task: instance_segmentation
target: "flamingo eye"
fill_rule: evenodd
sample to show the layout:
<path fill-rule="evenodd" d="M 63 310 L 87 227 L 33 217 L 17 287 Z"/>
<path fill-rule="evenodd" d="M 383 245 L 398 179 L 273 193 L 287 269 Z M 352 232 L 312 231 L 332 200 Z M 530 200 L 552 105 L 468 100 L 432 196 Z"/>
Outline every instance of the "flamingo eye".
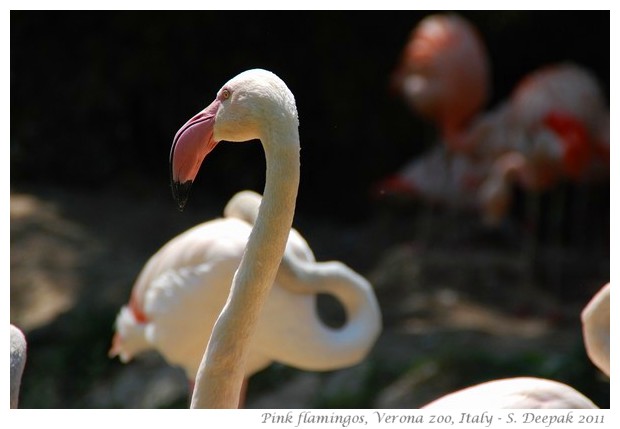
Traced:
<path fill-rule="evenodd" d="M 221 97 L 224 101 L 225 100 L 229 98 L 230 98 L 231 93 L 229 89 L 223 89 L 221 93 Z"/>

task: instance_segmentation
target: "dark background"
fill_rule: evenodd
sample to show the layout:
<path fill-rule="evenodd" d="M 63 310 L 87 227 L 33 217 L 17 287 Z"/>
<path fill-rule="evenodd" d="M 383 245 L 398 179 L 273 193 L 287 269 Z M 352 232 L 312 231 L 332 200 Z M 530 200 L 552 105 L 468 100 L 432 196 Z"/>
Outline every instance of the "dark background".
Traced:
<path fill-rule="evenodd" d="M 273 71 L 285 81 L 297 98 L 302 148 L 302 181 L 299 198 L 300 210 L 317 215 L 339 216 L 349 220 L 367 216 L 368 186 L 429 146 L 434 130 L 409 112 L 401 100 L 388 94 L 388 80 L 414 24 L 431 12 L 396 11 L 288 12 L 281 11 L 223 12 L 203 11 L 181 12 L 11 12 L 11 181 L 37 181 L 89 188 L 114 187 L 145 192 L 167 192 L 169 150 L 173 135 L 187 119 L 210 103 L 218 89 L 229 79 L 245 69 L 259 67 Z M 532 70 L 548 63 L 571 60 L 593 70 L 607 95 L 609 88 L 609 12 L 462 12 L 478 28 L 488 47 L 493 71 L 492 96 L 488 108 L 506 97 L 519 79 Z M 198 188 L 224 198 L 244 186 L 262 191 L 264 168 L 260 146 L 221 145 L 201 171 Z"/>
<path fill-rule="evenodd" d="M 149 256 L 174 235 L 203 220 L 218 216 L 229 196 L 242 189 L 263 190 L 264 158 L 260 144 L 220 144 L 203 164 L 185 212 L 180 215 L 170 193 L 168 159 L 173 136 L 186 120 L 210 103 L 223 83 L 245 69 L 261 67 L 279 74 L 295 95 L 300 117 L 302 173 L 295 224 L 313 248 L 318 260 L 339 259 L 370 279 L 377 292 L 384 318 L 384 333 L 363 366 L 318 376 L 276 365 L 252 378 L 248 407 L 414 408 L 459 387 L 492 378 L 528 375 L 553 378 L 573 385 L 603 407 L 609 406 L 609 384 L 588 361 L 583 350 L 578 313 L 594 292 L 609 280 L 609 183 L 586 186 L 564 184 L 554 191 L 533 197 L 517 191 L 517 204 L 507 221 L 495 229 L 481 225 L 476 215 L 455 212 L 419 203 L 377 202 L 368 197 L 370 185 L 436 144 L 436 128 L 411 113 L 402 100 L 388 91 L 390 74 L 413 27 L 433 11 L 195 11 L 121 12 L 11 11 L 10 93 L 11 265 L 11 321 L 25 330 L 30 346 L 20 405 L 26 408 L 187 407 L 185 378 L 155 355 L 124 365 L 107 357 L 115 314 L 129 296 L 132 283 Z M 607 97 L 610 84 L 610 12 L 469 11 L 459 13 L 476 25 L 488 47 L 492 68 L 492 92 L 487 109 L 506 98 L 520 78 L 540 66 L 561 61 L 573 61 L 593 71 Z M 387 400 L 401 380 L 417 380 L 395 400 Z M 322 311 L 333 316 L 337 311 L 328 301 Z M 177 392 L 153 399 L 152 392 L 171 392 Z M 486 320 L 486 326 L 470 324 L 470 320 Z M 546 327 L 534 336 L 531 325 Z M 298 387 L 309 379 L 313 388 Z"/>

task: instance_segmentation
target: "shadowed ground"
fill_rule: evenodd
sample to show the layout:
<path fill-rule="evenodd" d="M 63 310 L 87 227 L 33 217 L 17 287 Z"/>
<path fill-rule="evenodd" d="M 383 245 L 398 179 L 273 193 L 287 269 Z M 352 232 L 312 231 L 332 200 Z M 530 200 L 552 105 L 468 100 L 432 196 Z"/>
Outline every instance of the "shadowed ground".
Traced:
<path fill-rule="evenodd" d="M 609 253 L 539 244 L 535 258 L 527 238 L 504 231 L 490 233 L 468 216 L 438 212 L 428 220 L 428 209 L 416 211 L 419 215 L 380 208 L 364 223 L 345 225 L 298 215 L 295 224 L 309 242 L 320 260 L 340 259 L 367 277 L 376 289 L 384 316 L 384 331 L 368 359 L 354 368 L 321 374 L 308 373 L 277 365 L 253 377 L 246 406 L 264 408 L 331 407 L 415 408 L 454 389 L 488 379 L 521 375 L 547 377 L 571 384 L 603 408 L 609 405 L 609 384 L 587 359 L 582 342 L 578 312 L 609 275 Z M 196 206 L 179 214 L 170 198 L 147 198 L 120 192 L 92 192 L 40 186 L 13 190 L 11 197 L 11 322 L 23 328 L 29 342 L 29 355 L 22 386 L 21 407 L 186 407 L 187 386 L 182 371 L 170 367 L 154 352 L 125 365 L 107 358 L 115 313 L 127 299 L 132 283 L 147 258 L 169 238 L 200 220 L 217 216 L 224 204 L 195 193 Z M 320 310 L 325 320 L 336 323 L 343 318 L 338 305 L 328 298 L 321 300 Z"/>

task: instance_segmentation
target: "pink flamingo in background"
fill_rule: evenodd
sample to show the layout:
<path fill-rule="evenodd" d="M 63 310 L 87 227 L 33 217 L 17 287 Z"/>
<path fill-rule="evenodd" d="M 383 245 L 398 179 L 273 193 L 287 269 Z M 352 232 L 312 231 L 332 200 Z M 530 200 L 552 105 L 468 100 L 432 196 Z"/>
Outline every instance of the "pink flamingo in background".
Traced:
<path fill-rule="evenodd" d="M 490 68 L 486 48 L 475 27 L 463 18 L 454 14 L 432 15 L 425 18 L 415 27 L 407 44 L 404 49 L 400 62 L 392 76 L 392 88 L 401 93 L 406 101 L 416 113 L 431 120 L 440 129 L 443 142 L 450 147 L 459 147 L 461 144 L 459 136 L 468 126 L 470 122 L 482 109 L 487 101 L 490 83 Z"/>
<path fill-rule="evenodd" d="M 426 17 L 415 27 L 403 51 L 399 64 L 392 75 L 391 84 L 392 90 L 401 94 L 415 113 L 429 119 L 439 128 L 443 147 L 436 146 L 406 165 L 402 169 L 373 185 L 372 194 L 379 198 L 388 195 L 398 195 L 408 198 L 419 198 L 456 207 L 477 207 L 477 201 L 474 192 L 483 179 L 478 160 L 459 155 L 457 150 L 462 150 L 468 128 L 487 102 L 490 84 L 490 67 L 486 48 L 475 27 L 463 18 L 454 14 L 439 14 Z"/>
<path fill-rule="evenodd" d="M 489 92 L 489 68 L 485 49 L 476 31 L 469 23 L 455 15 L 434 15 L 426 18 L 416 27 L 393 77 L 393 86 L 403 95 L 416 113 L 432 120 L 441 131 L 441 143 L 373 186 L 373 194 L 379 197 L 392 194 L 441 203 L 450 206 L 480 211 L 488 222 L 495 223 L 506 215 L 512 201 L 512 186 L 535 192 L 552 188 L 562 181 L 589 182 L 607 178 L 609 173 L 609 114 L 599 85 L 592 73 L 578 65 L 567 63 L 544 67 L 531 73 L 521 80 L 508 99 L 492 110 L 480 112 Z"/>
<path fill-rule="evenodd" d="M 395 174 L 390 175 L 373 186 L 371 193 L 374 198 L 396 197 L 406 200 L 415 200 L 419 199 L 429 203 L 463 210 L 478 211 L 480 204 L 478 196 L 478 190 L 486 178 L 486 173 L 488 169 L 488 160 L 466 156 L 457 152 L 451 152 L 445 145 L 437 144 L 426 152 L 408 163 Z"/>
<path fill-rule="evenodd" d="M 569 62 L 545 67 L 526 76 L 517 86 L 506 103 L 490 116 L 491 120 L 482 120 L 479 125 L 472 128 L 471 138 L 475 143 L 477 154 L 487 154 L 492 161 L 487 179 L 481 186 L 480 197 L 483 212 L 493 219 L 502 219 L 510 206 L 511 195 L 510 188 L 514 184 L 528 191 L 542 191 L 551 189 L 561 182 L 589 183 L 607 179 L 609 175 L 609 113 L 596 78 L 584 68 Z"/>

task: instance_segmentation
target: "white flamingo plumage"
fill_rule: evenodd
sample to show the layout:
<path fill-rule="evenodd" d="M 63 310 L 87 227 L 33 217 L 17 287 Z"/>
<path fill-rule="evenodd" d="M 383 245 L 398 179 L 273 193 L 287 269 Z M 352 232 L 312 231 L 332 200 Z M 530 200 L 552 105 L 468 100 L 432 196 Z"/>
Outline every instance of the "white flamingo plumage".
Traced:
<path fill-rule="evenodd" d="M 238 378 L 249 376 L 276 361 L 307 370 L 331 370 L 356 364 L 367 355 L 381 329 L 380 311 L 372 287 L 364 278 L 343 264 L 336 262 L 317 263 L 306 241 L 291 227 L 299 173 L 299 145 L 296 108 L 293 96 L 283 82 L 272 73 L 262 70 L 250 70 L 235 77 L 220 90 L 215 101 L 183 126 L 176 136 L 171 153 L 171 167 L 175 194 L 181 207 L 185 204 L 188 189 L 204 157 L 219 140 L 240 141 L 260 138 L 266 153 L 267 171 L 264 197 L 250 192 L 243 192 L 234 197 L 225 209 L 225 217 L 201 224 L 176 237 L 158 251 L 146 264 L 134 287 L 129 305 L 122 309 L 117 320 L 118 332 L 111 352 L 126 360 L 145 348 L 156 348 L 171 363 L 182 366 L 190 379 L 197 379 L 192 406 L 205 407 L 236 407 L 239 396 Z M 330 293 L 341 301 L 347 314 L 347 322 L 342 328 L 332 329 L 322 324 L 316 313 L 316 299 L 318 293 Z M 205 361 L 202 378 L 197 372 L 204 353 Z"/>
<path fill-rule="evenodd" d="M 604 373 L 610 377 L 610 283 L 607 283 L 596 293 L 583 310 L 581 314 L 582 326 L 585 347 L 590 360 Z"/>
<path fill-rule="evenodd" d="M 22 377 L 26 361 L 27 351 L 27 343 L 24 335 L 21 330 L 10 323 L 10 408 L 18 408 L 18 403 Z"/>
<path fill-rule="evenodd" d="M 465 409 L 469 410 L 478 409 L 571 409 L 592 409 L 598 408 L 592 401 L 570 386 L 553 380 L 529 377 L 517 377 L 490 381 L 478 384 L 452 393 L 433 401 L 421 408 L 428 409 Z"/>
<path fill-rule="evenodd" d="M 239 262 L 260 205 L 261 196 L 251 191 L 243 191 L 235 195 L 225 207 L 224 218 L 203 223 L 176 237 L 160 249 L 146 264 L 136 282 L 129 305 L 122 307 L 116 322 L 117 334 L 110 354 L 126 362 L 146 349 L 156 348 L 170 363 L 183 367 L 189 379 L 194 380 L 213 325 L 229 293 L 229 283 Z M 336 269 L 334 263 L 316 263 L 313 253 L 305 240 L 295 229 L 291 229 L 284 258 L 269 298 L 265 305 L 269 309 L 259 321 L 256 344 L 248 362 L 247 375 L 252 375 L 275 361 L 308 370 L 328 370 L 353 365 L 362 359 L 374 342 L 381 325 L 376 299 L 369 285 L 345 265 Z M 337 294 L 348 315 L 347 324 L 337 331 L 324 327 L 316 313 L 316 300 L 319 293 Z M 202 327 L 197 335 L 177 335 L 177 328 L 186 332 L 197 326 Z M 360 333 L 365 331 L 366 335 L 350 339 L 345 343 L 340 341 L 355 332 Z M 322 270 L 321 281 L 312 271 Z M 358 300 L 364 305 L 353 305 Z"/>

